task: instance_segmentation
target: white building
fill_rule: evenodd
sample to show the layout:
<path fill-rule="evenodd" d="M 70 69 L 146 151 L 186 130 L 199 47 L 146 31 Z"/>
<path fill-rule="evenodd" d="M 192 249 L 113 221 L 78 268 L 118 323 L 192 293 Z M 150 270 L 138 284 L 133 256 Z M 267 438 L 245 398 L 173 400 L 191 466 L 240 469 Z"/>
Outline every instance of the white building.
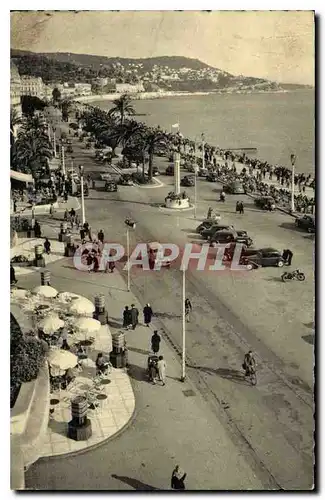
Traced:
<path fill-rule="evenodd" d="M 15 109 L 20 117 L 22 115 L 21 100 L 21 78 L 17 68 L 13 61 L 11 61 L 10 68 L 10 102 L 11 108 Z"/>
<path fill-rule="evenodd" d="M 125 93 L 136 93 L 143 92 L 145 91 L 144 87 L 142 83 L 135 84 L 119 83 L 121 84 L 116 84 L 116 92 L 124 94 Z"/>
<path fill-rule="evenodd" d="M 24 95 L 35 96 L 41 99 L 44 95 L 44 85 L 43 81 L 41 77 L 35 77 L 27 75 L 23 75 L 25 76 L 21 76 L 21 95 Z"/>
<path fill-rule="evenodd" d="M 74 88 L 75 86 L 75 94 L 78 95 L 87 96 L 92 94 L 91 88 L 91 84 L 87 83 L 75 83 Z"/>

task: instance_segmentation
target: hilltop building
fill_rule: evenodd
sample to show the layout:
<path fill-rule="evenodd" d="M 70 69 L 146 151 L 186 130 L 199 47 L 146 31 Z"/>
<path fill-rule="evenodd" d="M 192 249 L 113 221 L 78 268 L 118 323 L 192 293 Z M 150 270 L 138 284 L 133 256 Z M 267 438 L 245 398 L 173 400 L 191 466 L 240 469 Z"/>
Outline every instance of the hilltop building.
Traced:
<path fill-rule="evenodd" d="M 17 68 L 13 61 L 11 61 L 10 68 L 10 102 L 11 108 L 15 109 L 20 117 L 22 115 L 21 100 L 21 78 Z"/>

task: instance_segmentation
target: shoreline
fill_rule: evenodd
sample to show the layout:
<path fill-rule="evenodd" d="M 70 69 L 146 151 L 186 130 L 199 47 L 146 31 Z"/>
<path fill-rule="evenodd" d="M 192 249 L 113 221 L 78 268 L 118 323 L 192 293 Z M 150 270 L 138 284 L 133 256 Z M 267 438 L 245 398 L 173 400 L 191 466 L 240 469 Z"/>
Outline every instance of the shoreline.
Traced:
<path fill-rule="evenodd" d="M 238 94 L 242 95 L 255 94 L 277 94 L 288 93 L 292 91 L 282 89 L 280 90 L 255 90 L 247 91 L 243 90 L 223 91 L 217 91 L 179 92 L 175 91 L 167 92 L 143 92 L 135 94 L 129 94 L 132 100 L 160 99 L 174 97 L 187 97 L 194 96 L 217 95 L 229 95 Z M 105 101 L 112 101 L 119 98 L 124 94 L 120 93 L 112 93 L 110 94 L 102 94 L 87 96 L 83 96 L 75 97 L 71 100 L 76 101 L 84 102 Z"/>

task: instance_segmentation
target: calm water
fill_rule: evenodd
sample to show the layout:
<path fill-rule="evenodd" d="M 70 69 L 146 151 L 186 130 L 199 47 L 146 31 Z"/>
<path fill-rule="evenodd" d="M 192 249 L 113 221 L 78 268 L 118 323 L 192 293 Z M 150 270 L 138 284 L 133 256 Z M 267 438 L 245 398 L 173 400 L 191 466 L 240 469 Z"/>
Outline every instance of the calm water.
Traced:
<path fill-rule="evenodd" d="M 255 94 L 243 95 L 237 94 L 179 97 L 150 100 L 134 101 L 136 112 L 148 114 L 138 119 L 152 125 L 159 125 L 166 130 L 170 130 L 170 125 L 179 122 L 181 132 L 186 136 L 198 140 L 203 131 L 207 142 L 224 148 L 253 147 L 258 149 L 257 157 L 268 161 L 273 164 L 278 164 L 290 166 L 290 155 L 293 151 L 297 155 L 296 170 L 302 172 L 314 172 L 314 91 L 298 91 L 289 93 L 277 94 Z M 108 110 L 112 104 L 107 102 L 92 103 Z"/>

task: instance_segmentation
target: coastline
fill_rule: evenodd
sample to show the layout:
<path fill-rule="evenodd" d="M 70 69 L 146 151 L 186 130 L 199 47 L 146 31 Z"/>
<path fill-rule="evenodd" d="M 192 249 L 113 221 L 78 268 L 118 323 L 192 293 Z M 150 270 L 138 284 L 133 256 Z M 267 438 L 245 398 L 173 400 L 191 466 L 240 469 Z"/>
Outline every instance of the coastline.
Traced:
<path fill-rule="evenodd" d="M 189 92 L 185 91 L 181 92 L 172 91 L 168 92 L 143 92 L 135 94 L 130 94 L 131 100 L 159 99 L 173 97 L 187 97 L 194 96 L 239 94 L 243 95 L 248 94 L 271 94 L 288 93 L 291 91 L 282 89 L 280 90 L 229 90 L 223 91 L 207 91 Z M 109 94 L 102 94 L 87 96 L 83 96 L 75 97 L 71 100 L 76 101 L 84 102 L 105 101 L 112 101 L 121 97 L 122 93 L 114 93 Z"/>

